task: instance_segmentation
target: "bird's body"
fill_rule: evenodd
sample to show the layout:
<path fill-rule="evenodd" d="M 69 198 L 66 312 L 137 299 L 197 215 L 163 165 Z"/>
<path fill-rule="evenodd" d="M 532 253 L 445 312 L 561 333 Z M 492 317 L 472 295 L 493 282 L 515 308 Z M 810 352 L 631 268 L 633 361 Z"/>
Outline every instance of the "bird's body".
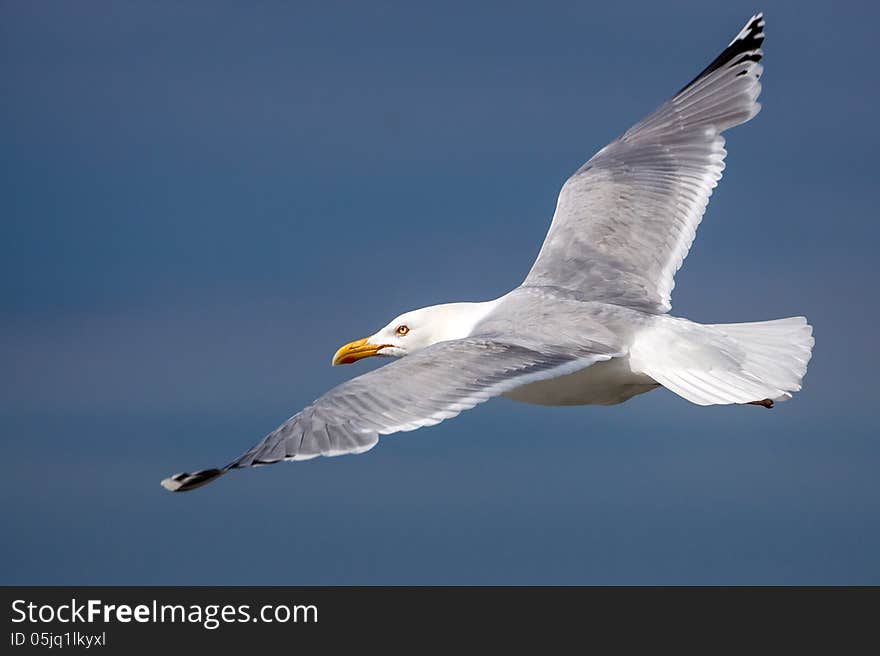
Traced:
<path fill-rule="evenodd" d="M 373 355 L 398 357 L 397 361 L 336 387 L 281 425 L 246 453 L 225 467 L 175 475 L 162 482 L 167 489 L 178 491 L 196 488 L 235 468 L 367 451 L 378 442 L 379 436 L 438 423 L 495 396 L 541 405 L 612 405 L 662 386 L 698 405 L 757 403 L 769 407 L 800 389 L 813 346 L 812 330 L 803 317 L 753 323 L 705 325 L 669 315 L 673 278 L 687 254 L 711 194 L 724 169 L 724 131 L 758 114 L 764 20 L 758 13 L 711 64 L 664 105 L 592 157 L 563 185 L 548 235 L 524 283 L 500 298 L 480 303 L 454 303 L 427 307 L 400 315 L 375 334 L 342 347 L 334 356 L 333 364 L 346 364 Z"/>
<path fill-rule="evenodd" d="M 576 348 L 589 346 L 583 338 L 600 339 L 616 356 L 569 374 L 525 384 L 503 394 L 506 398 L 527 403 L 552 406 L 593 405 L 613 405 L 655 388 L 659 385 L 646 374 L 632 369 L 629 354 L 638 337 L 652 323 L 651 315 L 615 305 L 578 299 L 560 289 L 520 287 L 498 300 L 490 303 L 492 309 L 468 336 L 483 334 L 517 334 L 521 339 L 536 343 L 546 339 L 540 318 L 542 314 L 553 318 L 554 325 L 563 324 L 564 328 L 555 331 L 554 339 L 560 348 Z"/>
<path fill-rule="evenodd" d="M 630 358 L 626 356 L 619 356 L 604 362 L 600 362 L 574 373 L 547 380 L 524 385 L 504 394 L 504 397 L 520 402 L 550 406 L 607 405 L 615 405 L 657 388 L 659 384 L 646 374 L 633 371 Z"/>

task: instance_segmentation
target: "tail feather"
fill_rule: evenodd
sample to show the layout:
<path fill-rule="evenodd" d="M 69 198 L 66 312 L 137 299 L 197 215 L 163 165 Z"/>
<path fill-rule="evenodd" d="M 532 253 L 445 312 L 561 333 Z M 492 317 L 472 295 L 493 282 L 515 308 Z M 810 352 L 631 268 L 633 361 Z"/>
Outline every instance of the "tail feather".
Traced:
<path fill-rule="evenodd" d="M 650 376 L 659 383 L 684 398 L 698 405 L 759 403 L 771 407 L 773 401 L 786 400 L 799 390 L 809 362 L 814 341 L 811 327 L 803 316 L 763 322 L 703 325 L 672 317 L 664 317 L 637 340 L 632 349 L 631 360 L 633 368 Z"/>
<path fill-rule="evenodd" d="M 744 369 L 757 375 L 765 382 L 784 391 L 786 398 L 790 398 L 792 392 L 799 391 L 809 362 L 814 341 L 811 327 L 803 316 L 772 321 L 734 324 L 720 324 L 713 326 L 735 340 L 743 347 L 745 354 Z"/>

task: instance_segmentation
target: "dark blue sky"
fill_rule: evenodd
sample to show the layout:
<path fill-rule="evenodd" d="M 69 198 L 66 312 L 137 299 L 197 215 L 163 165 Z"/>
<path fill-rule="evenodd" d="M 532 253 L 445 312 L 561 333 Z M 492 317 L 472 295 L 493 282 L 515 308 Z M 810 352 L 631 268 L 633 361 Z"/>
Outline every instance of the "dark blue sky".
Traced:
<path fill-rule="evenodd" d="M 876 154 L 880 145 L 875 37 L 880 11 L 867 3 L 731 2 L 495 3 L 1 3 L 0 26 L 0 433 L 6 466 L 1 481 L 0 583 L 178 584 L 575 583 L 880 583 L 880 446 L 876 408 L 878 359 Z M 224 463 L 328 388 L 375 365 L 329 368 L 337 346 L 372 332 L 402 310 L 445 301 L 491 299 L 519 283 L 540 247 L 562 181 L 590 155 L 668 97 L 715 56 L 758 8 L 767 14 L 763 111 L 753 122 L 728 133 L 728 167 L 675 287 L 673 312 L 703 322 L 747 321 L 806 314 L 818 340 L 803 392 L 771 411 L 753 407 L 696 407 L 662 389 L 613 408 L 542 408 L 498 400 L 436 427 L 387 439 L 368 454 L 239 472 L 192 494 L 170 495 L 158 485 L 171 472 Z"/>

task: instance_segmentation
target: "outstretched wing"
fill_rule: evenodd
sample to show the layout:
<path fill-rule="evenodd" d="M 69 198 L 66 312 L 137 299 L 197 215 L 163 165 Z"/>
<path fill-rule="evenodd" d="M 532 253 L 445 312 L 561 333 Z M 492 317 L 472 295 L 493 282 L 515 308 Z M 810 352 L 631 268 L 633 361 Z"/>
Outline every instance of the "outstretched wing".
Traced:
<path fill-rule="evenodd" d="M 726 49 L 701 73 L 659 109 L 596 154 L 564 184 L 547 237 L 524 285 L 560 287 L 579 292 L 586 298 L 620 304 L 652 312 L 669 312 L 674 276 L 688 252 L 714 187 L 721 178 L 725 155 L 723 131 L 749 120 L 758 113 L 764 19 L 757 13 Z"/>
<path fill-rule="evenodd" d="M 435 424 L 487 400 L 524 384 L 573 372 L 614 356 L 610 349 L 597 344 L 575 351 L 538 349 L 521 345 L 469 338 L 439 343 L 340 385 L 288 420 L 248 451 L 225 467 L 175 475 L 161 482 L 170 491 L 185 491 L 206 484 L 232 469 L 273 463 L 283 460 L 306 460 L 320 455 L 329 456 L 364 452 L 377 444 L 379 436 Z"/>

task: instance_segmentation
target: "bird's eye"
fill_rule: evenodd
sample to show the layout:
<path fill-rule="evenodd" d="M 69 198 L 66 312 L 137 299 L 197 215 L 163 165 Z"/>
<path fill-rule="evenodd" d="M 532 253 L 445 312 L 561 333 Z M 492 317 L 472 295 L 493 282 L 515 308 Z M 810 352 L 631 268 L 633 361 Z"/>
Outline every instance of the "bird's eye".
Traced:
<path fill-rule="evenodd" d="M 409 331 L 410 330 L 408 326 L 404 324 L 398 326 L 395 330 L 396 334 L 401 336 L 405 336 Z"/>

